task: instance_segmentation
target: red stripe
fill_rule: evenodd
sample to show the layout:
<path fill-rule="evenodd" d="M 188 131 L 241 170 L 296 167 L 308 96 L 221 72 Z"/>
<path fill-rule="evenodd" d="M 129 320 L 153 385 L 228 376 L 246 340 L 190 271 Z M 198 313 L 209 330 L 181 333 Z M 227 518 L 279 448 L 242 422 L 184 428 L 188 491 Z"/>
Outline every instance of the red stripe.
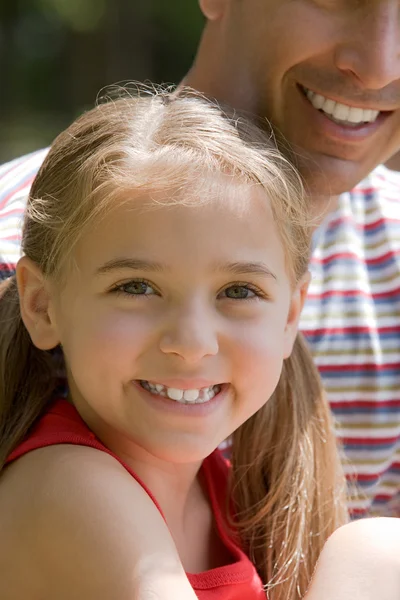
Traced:
<path fill-rule="evenodd" d="M 356 508 L 351 508 L 349 511 L 351 516 L 365 516 L 367 513 L 368 509 Z"/>
<path fill-rule="evenodd" d="M 357 473 L 355 477 L 354 474 L 347 477 L 348 481 L 349 480 L 355 481 L 354 480 L 362 482 L 378 480 L 383 474 L 385 471 L 375 474 L 365 474 Z"/>
<path fill-rule="evenodd" d="M 396 296 L 400 293 L 400 287 L 396 287 L 398 288 L 384 292 L 379 292 L 373 293 L 365 292 L 361 290 L 329 290 L 320 294 L 308 294 L 308 299 L 323 299 L 333 297 L 356 297 L 358 296 L 368 298 L 373 298 L 377 299 L 382 298 Z"/>
<path fill-rule="evenodd" d="M 396 493 L 394 490 L 393 494 L 379 494 L 375 495 L 374 500 L 377 501 L 387 501 L 392 499 Z"/>
<path fill-rule="evenodd" d="M 348 480 L 354 480 L 362 482 L 378 480 L 379 479 L 386 473 L 387 473 L 389 469 L 386 469 L 381 472 L 375 474 L 367 473 L 369 474 L 363 473 L 364 474 L 359 473 L 354 476 L 354 474 L 349 474 L 347 477 Z M 387 494 L 387 497 L 391 497 L 391 494 Z M 395 490 L 394 493 L 398 493 Z M 382 496 L 386 496 L 383 493 Z M 377 499 L 380 496 L 376 496 Z"/>
<path fill-rule="evenodd" d="M 14 271 L 16 267 L 16 264 L 10 263 L 0 263 L 0 271 L 6 271 L 6 272 L 10 271 Z"/>
<path fill-rule="evenodd" d="M 387 252 L 379 257 L 367 259 L 363 257 L 360 257 L 350 252 L 335 253 L 325 258 L 312 258 L 311 263 L 315 263 L 319 264 L 326 265 L 336 260 L 345 259 L 354 259 L 358 261 L 363 264 L 379 264 L 386 261 L 391 258 L 394 258 L 400 255 L 400 251 L 394 251 Z"/>
<path fill-rule="evenodd" d="M 360 226 L 359 227 L 365 230 L 370 230 L 375 228 L 390 221 L 389 219 L 383 219 L 382 217 L 378 219 L 377 220 L 370 223 L 366 223 Z M 396 222 L 398 220 L 393 218 L 392 222 Z"/>
<path fill-rule="evenodd" d="M 332 328 L 320 328 L 313 330 L 302 329 L 302 333 L 306 335 L 336 334 L 345 334 L 368 333 L 375 333 L 379 334 L 388 333 L 395 333 L 400 332 L 400 324 L 395 326 L 377 328 L 373 328 L 365 326 L 352 327 Z"/>
<path fill-rule="evenodd" d="M 356 187 L 351 190 L 350 193 L 351 194 L 356 194 L 369 195 L 375 193 L 376 193 L 377 190 L 376 187 L 364 187 L 366 188 L 359 186 L 361 187 Z"/>
<path fill-rule="evenodd" d="M 368 445 L 375 446 L 373 445 L 391 444 L 396 442 L 399 440 L 399 436 L 393 436 L 395 437 L 381 438 L 374 438 L 366 437 L 362 438 L 340 437 L 340 442 L 344 444 L 359 445 Z"/>
<path fill-rule="evenodd" d="M 351 409 L 362 408 L 368 408 L 372 409 L 377 408 L 383 408 L 387 407 L 400 408 L 400 400 L 371 401 L 371 402 L 360 400 L 354 401 L 340 401 L 336 402 L 334 401 L 330 401 L 330 404 L 333 409 L 347 408 Z M 400 468 L 400 462 L 399 465 Z"/>
<path fill-rule="evenodd" d="M 20 241 L 21 239 L 21 234 L 12 234 L 14 235 L 4 236 L 3 235 L 2 240 L 9 241 Z"/>
<path fill-rule="evenodd" d="M 318 367 L 320 371 L 327 372 L 346 372 L 350 371 L 363 370 L 373 372 L 382 372 L 386 370 L 393 369 L 400 369 L 400 363 L 390 363 L 386 364 L 356 364 L 352 365 L 346 364 L 340 365 L 319 365 Z"/>

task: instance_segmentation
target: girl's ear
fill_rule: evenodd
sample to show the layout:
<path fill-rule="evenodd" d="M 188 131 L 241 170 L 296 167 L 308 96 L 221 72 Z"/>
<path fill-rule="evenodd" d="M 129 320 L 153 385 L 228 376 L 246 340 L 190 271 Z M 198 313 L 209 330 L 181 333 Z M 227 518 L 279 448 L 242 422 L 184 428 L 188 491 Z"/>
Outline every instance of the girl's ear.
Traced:
<path fill-rule="evenodd" d="M 298 283 L 293 293 L 289 309 L 287 321 L 285 329 L 284 352 L 284 358 L 288 358 L 292 351 L 294 342 L 297 334 L 300 317 L 306 298 L 311 277 L 310 272 L 307 272 Z"/>
<path fill-rule="evenodd" d="M 16 275 L 19 297 L 21 317 L 34 345 L 39 349 L 44 350 L 49 350 L 57 346 L 60 342 L 54 320 L 52 316 L 53 303 L 48 284 L 39 268 L 33 261 L 26 257 L 22 257 L 18 262 L 16 271 Z"/>
<path fill-rule="evenodd" d="M 200 9 L 201 9 L 204 15 L 208 20 L 212 21 L 217 20 L 222 17 L 225 11 L 227 6 L 231 0 L 199 0 Z"/>

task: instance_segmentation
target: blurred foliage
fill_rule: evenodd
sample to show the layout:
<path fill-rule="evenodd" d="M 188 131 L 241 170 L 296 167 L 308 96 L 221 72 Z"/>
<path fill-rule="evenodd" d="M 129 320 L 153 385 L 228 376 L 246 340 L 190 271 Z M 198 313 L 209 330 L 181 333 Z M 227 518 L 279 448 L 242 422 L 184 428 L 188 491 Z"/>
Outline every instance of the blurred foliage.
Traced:
<path fill-rule="evenodd" d="M 83 3 L 82 0 L 37 0 L 36 5 L 42 9 L 43 13 L 54 13 L 72 29 L 82 33 L 95 30 L 101 25 L 106 13 L 107 5 L 105 0 L 85 0 Z"/>
<path fill-rule="evenodd" d="M 0 0 L 0 162 L 47 145 L 55 135 L 84 109 L 93 105 L 100 89 L 113 83 L 133 80 L 178 83 L 192 62 L 204 21 L 196 0 Z"/>

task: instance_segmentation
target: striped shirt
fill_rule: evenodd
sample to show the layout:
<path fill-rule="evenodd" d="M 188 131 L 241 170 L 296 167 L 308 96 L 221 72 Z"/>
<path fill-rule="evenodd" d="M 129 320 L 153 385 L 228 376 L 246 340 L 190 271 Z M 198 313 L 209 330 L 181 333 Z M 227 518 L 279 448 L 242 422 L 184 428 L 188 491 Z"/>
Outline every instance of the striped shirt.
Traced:
<path fill-rule="evenodd" d="M 323 379 L 348 461 L 345 465 L 346 474 L 356 476 L 358 484 L 351 494 L 350 507 L 355 516 L 374 514 L 400 517 L 400 173 L 390 171 L 381 165 L 350 193 L 341 195 L 336 211 L 331 214 L 317 232 L 310 266 L 312 277 L 308 298 L 302 316 L 301 327 L 309 343 Z"/>
<path fill-rule="evenodd" d="M 400 517 L 400 174 L 380 166 L 352 191 L 341 196 L 337 207 L 316 232 L 311 263 L 312 279 L 300 326 L 309 343 L 324 382 L 346 456 L 345 469 L 348 477 L 357 481 L 351 487 L 350 508 L 354 516 L 373 514 Z M 48 150 L 42 150 L 0 166 L 0 279 L 13 273 L 20 251 L 20 232 L 23 213 L 31 183 Z"/>

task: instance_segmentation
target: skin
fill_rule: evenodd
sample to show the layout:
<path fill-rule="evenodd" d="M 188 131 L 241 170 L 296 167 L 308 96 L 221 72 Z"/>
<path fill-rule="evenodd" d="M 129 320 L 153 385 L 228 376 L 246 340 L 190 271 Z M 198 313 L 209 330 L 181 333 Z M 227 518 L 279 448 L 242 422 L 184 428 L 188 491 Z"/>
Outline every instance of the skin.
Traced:
<path fill-rule="evenodd" d="M 299 160 L 299 167 L 320 210 L 330 197 L 349 190 L 369 173 L 377 165 L 387 160 L 400 146 L 400 3 L 396 0 L 200 0 L 200 6 L 208 20 L 195 62 L 184 83 L 233 106 L 269 119 L 278 134 L 282 134 L 292 146 Z M 298 86 L 304 86 L 331 99 L 351 106 L 386 111 L 376 127 L 368 128 L 361 137 L 348 127 L 338 127 L 311 106 Z"/>
<path fill-rule="evenodd" d="M 397 171 L 400 171 L 400 153 L 396 153 L 396 154 L 392 156 L 386 164 L 386 166 L 390 169 Z"/>
<path fill-rule="evenodd" d="M 177 594 L 176 585 L 188 585 L 183 571 L 198 572 L 228 563 L 230 557 L 216 534 L 208 498 L 199 469 L 204 458 L 267 401 L 279 380 L 283 360 L 290 355 L 308 283 L 308 275 L 295 286 L 286 267 L 287 262 L 266 195 L 253 186 L 241 187 L 241 207 L 230 201 L 236 192 L 230 177 L 214 176 L 216 193 L 208 203 L 191 206 L 149 206 L 149 198 L 137 198 L 120 204 L 80 240 L 74 250 L 73 265 L 61 283 L 46 278 L 26 256 L 19 261 L 17 271 L 22 317 L 36 347 L 48 350 L 61 342 L 66 360 L 71 400 L 97 437 L 134 469 L 157 499 L 166 520 L 166 525 L 143 489 L 111 458 L 85 448 L 62 447 L 36 450 L 9 467 L 0 489 L 0 515 L 13 513 L 14 521 L 32 523 L 23 533 L 29 540 L 42 539 L 37 552 L 23 554 L 32 589 L 37 589 L 40 598 L 60 597 L 58 588 L 74 574 L 77 593 L 86 598 L 105 597 L 117 577 L 121 597 L 153 598 L 146 588 L 156 585 L 148 574 L 157 564 L 157 598 L 169 598 L 162 575 Z M 177 412 L 146 391 L 137 382 L 144 379 L 156 383 L 180 382 L 182 388 L 202 387 L 198 381 L 225 385 L 215 403 L 200 414 Z M 22 542 L 19 532 L 0 522 L 8 553 L 0 557 L 7 564 L 19 555 Z M 58 558 L 77 544 L 74 532 L 79 532 L 79 551 L 72 561 Z M 163 267 L 129 265 L 137 260 L 162 263 Z M 189 589 L 178 597 L 190 599 L 193 590 Z M 131 582 L 132 564 L 140 575 Z M 116 268 L 114 262 L 123 258 L 126 263 Z M 233 272 L 232 263 L 240 264 L 240 272 Z"/>

